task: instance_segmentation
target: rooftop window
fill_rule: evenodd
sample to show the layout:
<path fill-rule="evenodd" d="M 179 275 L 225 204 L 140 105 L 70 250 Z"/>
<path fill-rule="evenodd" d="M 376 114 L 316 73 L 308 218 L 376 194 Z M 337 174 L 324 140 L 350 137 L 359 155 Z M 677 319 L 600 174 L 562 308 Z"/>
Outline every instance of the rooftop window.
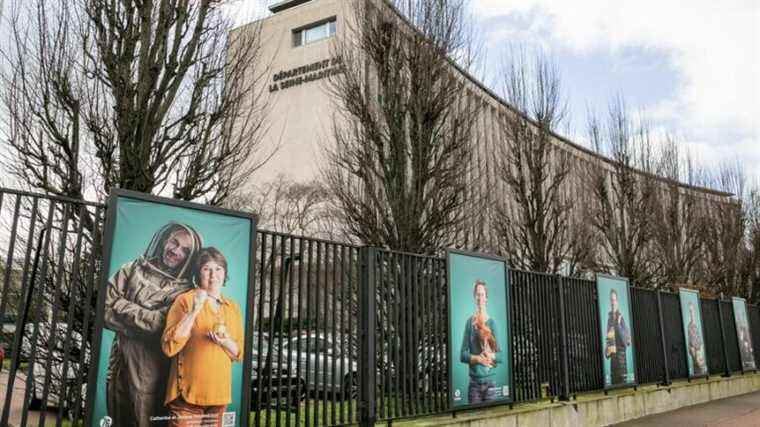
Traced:
<path fill-rule="evenodd" d="M 331 18 L 308 26 L 293 30 L 293 43 L 294 47 L 302 46 L 311 43 L 331 37 L 336 34 L 336 17 Z"/>

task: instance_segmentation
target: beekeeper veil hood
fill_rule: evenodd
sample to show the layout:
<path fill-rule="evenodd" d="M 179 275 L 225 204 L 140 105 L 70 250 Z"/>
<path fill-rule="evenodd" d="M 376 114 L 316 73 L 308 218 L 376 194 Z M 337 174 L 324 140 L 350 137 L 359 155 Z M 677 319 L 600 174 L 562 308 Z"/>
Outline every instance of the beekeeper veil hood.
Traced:
<path fill-rule="evenodd" d="M 144 258 L 154 266 L 158 270 L 174 279 L 186 278 L 190 272 L 190 266 L 197 252 L 203 245 L 201 236 L 191 227 L 187 225 L 174 222 L 169 222 L 156 232 L 153 237 L 144 254 Z M 163 251 L 167 241 L 178 232 L 186 232 L 191 236 L 192 244 L 190 251 L 183 263 L 176 268 L 167 271 L 167 267 L 162 263 L 163 255 Z"/>

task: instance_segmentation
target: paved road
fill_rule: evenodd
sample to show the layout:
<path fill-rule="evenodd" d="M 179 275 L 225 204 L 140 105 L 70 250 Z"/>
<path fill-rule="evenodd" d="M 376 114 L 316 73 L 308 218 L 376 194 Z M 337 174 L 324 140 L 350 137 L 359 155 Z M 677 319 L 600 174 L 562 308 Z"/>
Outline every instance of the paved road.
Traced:
<path fill-rule="evenodd" d="M 21 413 L 26 376 L 23 372 L 18 372 L 14 384 L 14 390 L 12 394 L 11 405 L 11 409 L 9 422 L 10 426 L 15 426 L 20 424 L 21 417 Z M 3 370 L 0 374 L 0 412 L 2 412 L 2 403 L 5 399 L 5 395 L 8 379 L 7 370 Z M 29 411 L 27 425 L 32 426 L 37 426 L 39 419 L 39 412 L 35 411 Z M 54 425 L 56 414 L 49 412 L 46 418 L 46 425 Z"/>
<path fill-rule="evenodd" d="M 620 427 L 643 427 L 647 426 L 698 427 L 706 426 L 713 427 L 760 427 L 760 392 L 743 395 L 685 408 L 670 412 L 646 417 L 617 425 Z"/>

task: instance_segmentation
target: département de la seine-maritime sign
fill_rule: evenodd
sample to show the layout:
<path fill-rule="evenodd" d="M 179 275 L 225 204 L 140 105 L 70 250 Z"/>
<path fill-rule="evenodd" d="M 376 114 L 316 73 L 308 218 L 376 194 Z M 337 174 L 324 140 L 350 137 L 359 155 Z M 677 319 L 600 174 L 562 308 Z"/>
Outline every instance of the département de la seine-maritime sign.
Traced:
<path fill-rule="evenodd" d="M 303 66 L 281 71 L 273 75 L 273 82 L 269 87 L 269 92 L 275 92 L 304 84 L 310 82 L 320 80 L 333 75 L 343 72 L 342 61 L 341 56 L 336 57 L 315 62 Z"/>

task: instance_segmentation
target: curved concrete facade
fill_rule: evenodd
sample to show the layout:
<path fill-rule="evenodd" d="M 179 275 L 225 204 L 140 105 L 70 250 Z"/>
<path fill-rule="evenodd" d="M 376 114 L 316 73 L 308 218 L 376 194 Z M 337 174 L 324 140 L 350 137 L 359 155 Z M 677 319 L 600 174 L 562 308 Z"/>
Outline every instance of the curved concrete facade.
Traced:
<path fill-rule="evenodd" d="M 318 176 L 320 163 L 324 161 L 325 144 L 330 144 L 332 120 L 336 109 L 327 89 L 325 77 L 334 69 L 333 61 L 340 55 L 335 50 L 332 37 L 304 45 L 294 46 L 293 39 L 294 31 L 335 17 L 338 38 L 346 34 L 346 18 L 353 16 L 353 8 L 357 0 L 289 0 L 277 4 L 276 13 L 256 23 L 236 29 L 235 31 L 252 31 L 257 28 L 261 31 L 263 59 L 271 62 L 263 83 L 270 102 L 265 146 L 273 147 L 279 143 L 279 150 L 273 157 L 256 175 L 256 181 L 266 181 L 284 173 L 298 181 L 306 181 Z M 466 84 L 469 101 L 482 103 L 482 109 L 478 119 L 478 147 L 471 161 L 477 166 L 471 180 L 486 192 L 503 189 L 496 176 L 494 161 L 497 145 L 504 140 L 500 124 L 506 115 L 517 114 L 506 102 L 466 72 L 452 64 L 452 74 L 460 77 Z M 594 152 L 559 135 L 555 135 L 553 143 L 571 157 L 573 170 L 592 167 L 613 170 L 610 161 Z M 694 187 L 678 183 L 680 189 L 697 197 L 734 203 L 731 194 L 704 188 Z M 658 177 L 662 182 L 675 183 Z"/>

